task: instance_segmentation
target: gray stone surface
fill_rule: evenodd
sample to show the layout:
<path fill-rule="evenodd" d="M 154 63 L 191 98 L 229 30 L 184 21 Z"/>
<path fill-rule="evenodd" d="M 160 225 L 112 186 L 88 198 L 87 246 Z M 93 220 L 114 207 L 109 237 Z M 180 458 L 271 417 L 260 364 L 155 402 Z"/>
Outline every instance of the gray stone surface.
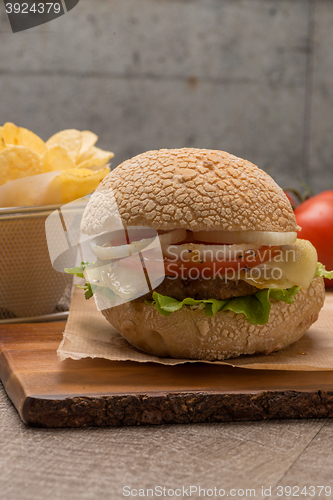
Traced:
<path fill-rule="evenodd" d="M 98 498 L 122 499 L 124 486 L 135 488 L 153 488 L 158 485 L 173 488 L 189 487 L 195 485 L 204 488 L 224 488 L 229 494 L 230 488 L 256 488 L 256 498 L 262 498 L 261 488 L 272 486 L 274 492 L 278 484 L 286 485 L 295 484 L 300 486 L 321 484 L 333 487 L 331 471 L 332 439 L 331 432 L 332 422 L 323 420 L 297 420 L 168 426 L 97 429 L 62 429 L 52 430 L 27 428 L 20 420 L 4 391 L 0 385 L 0 482 L 1 500 L 54 500 L 94 500 Z M 191 498 L 204 498 L 194 493 Z"/>
<path fill-rule="evenodd" d="M 333 3 L 325 0 L 154 0 L 81 0 L 78 6 L 69 13 L 51 23 L 14 35 L 10 32 L 3 5 L 0 5 L 0 121 L 10 120 L 33 129 L 45 139 L 59 129 L 71 127 L 94 129 L 100 136 L 100 145 L 115 152 L 114 166 L 128 157 L 150 148 L 190 146 L 224 149 L 253 161 L 273 175 L 279 183 L 297 185 L 299 178 L 310 182 L 317 190 L 333 186 L 333 174 L 330 162 L 333 147 L 330 134 L 333 117 L 331 89 L 332 67 L 332 33 Z"/>
<path fill-rule="evenodd" d="M 304 55 L 307 42 L 308 0 L 222 0 L 119 0 L 80 0 L 80 4 L 67 15 L 38 28 L 13 35 L 9 43 L 0 45 L 1 69 L 17 73 L 26 71 L 59 73 L 64 72 L 115 76 L 169 78 L 175 79 L 193 76 L 204 80 L 233 81 L 245 80 L 256 81 L 264 79 L 268 82 L 303 83 L 306 69 Z"/>
<path fill-rule="evenodd" d="M 191 146 L 226 150 L 242 157 L 246 157 L 266 169 L 281 182 L 287 182 L 290 170 L 301 172 L 298 157 L 302 152 L 302 131 L 298 126 L 297 111 L 302 110 L 304 92 L 298 88 L 268 88 L 259 82 L 250 85 L 227 83 L 221 85 L 208 81 L 195 86 L 187 80 L 170 81 L 143 79 L 101 79 L 93 77 L 82 78 L 72 75 L 66 78 L 66 95 L 62 96 L 63 78 L 58 76 L 28 75 L 24 78 L 26 85 L 23 89 L 15 75 L 4 75 L 0 80 L 0 91 L 3 99 L 8 103 L 16 103 L 13 111 L 1 114 L 6 119 L 30 127 L 31 119 L 35 122 L 34 130 L 47 139 L 54 131 L 64 128 L 92 129 L 100 135 L 101 147 L 110 148 L 115 152 L 114 166 L 121 160 L 149 149 Z M 270 101 L 279 105 L 272 104 L 265 121 L 256 119 L 256 112 L 264 113 L 267 108 L 267 95 L 270 95 Z M 238 108 L 234 109 L 233 102 L 238 102 Z M 253 139 L 254 135 L 259 138 L 256 143 Z M 286 125 L 279 128 L 284 120 Z M 280 128 L 280 133 L 273 132 Z"/>
<path fill-rule="evenodd" d="M 310 127 L 309 134 L 310 138 L 309 157 L 309 182 L 314 186 L 317 191 L 328 189 L 333 189 L 333 69 L 333 32 L 332 28 L 333 18 L 333 3 L 326 1 L 316 2 L 313 17 L 313 59 L 311 75 L 312 79 L 310 82 L 311 87 L 309 109 Z"/>

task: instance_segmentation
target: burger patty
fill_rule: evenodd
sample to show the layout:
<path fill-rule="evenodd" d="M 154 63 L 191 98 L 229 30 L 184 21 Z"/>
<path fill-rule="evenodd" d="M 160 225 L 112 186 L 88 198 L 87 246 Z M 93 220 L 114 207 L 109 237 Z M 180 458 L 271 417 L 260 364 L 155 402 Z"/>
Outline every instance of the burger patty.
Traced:
<path fill-rule="evenodd" d="M 203 299 L 211 299 L 226 300 L 235 297 L 239 297 L 249 295 L 253 295 L 262 290 L 241 280 L 237 281 L 228 280 L 226 283 L 224 279 L 219 278 L 201 279 L 203 278 L 193 279 L 183 279 L 179 277 L 176 279 L 171 279 L 166 276 L 164 280 L 154 291 L 160 294 L 172 297 L 180 301 L 188 297 L 198 300 Z M 151 298 L 151 293 L 149 293 L 137 300 L 147 300 Z"/>

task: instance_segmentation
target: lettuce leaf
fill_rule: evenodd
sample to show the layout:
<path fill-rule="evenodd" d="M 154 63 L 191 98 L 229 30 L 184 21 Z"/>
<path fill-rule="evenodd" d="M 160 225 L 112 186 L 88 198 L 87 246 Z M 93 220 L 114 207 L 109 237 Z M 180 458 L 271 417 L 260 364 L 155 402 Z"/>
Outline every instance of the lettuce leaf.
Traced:
<path fill-rule="evenodd" d="M 323 277 L 327 279 L 333 279 L 333 271 L 327 271 L 325 265 L 322 265 L 324 264 L 318 262 L 317 267 L 316 276 L 321 277 Z"/>
<path fill-rule="evenodd" d="M 99 289 L 107 299 L 111 300 L 115 298 L 115 294 L 110 288 L 104 287 L 99 287 L 96 285 L 86 282 L 84 286 L 76 285 L 78 289 L 79 288 L 85 291 L 84 295 L 85 295 L 86 300 L 90 299 L 98 289 Z M 82 261 L 80 266 L 73 268 L 66 268 L 64 269 L 66 273 L 75 275 L 81 278 L 85 278 L 83 273 L 86 267 L 87 267 L 95 263 L 92 262 Z"/>
<path fill-rule="evenodd" d="M 254 325 L 265 325 L 268 321 L 271 308 L 271 304 L 270 299 L 283 302 L 290 304 L 295 301 L 295 297 L 299 292 L 301 287 L 294 287 L 286 290 L 280 289 L 272 289 L 264 290 L 252 296 L 238 297 L 226 300 L 209 299 L 205 300 L 197 300 L 190 298 L 185 298 L 182 302 L 171 297 L 165 296 L 155 292 L 152 293 L 153 301 L 145 301 L 149 305 L 155 306 L 160 314 L 167 316 L 185 306 L 198 306 L 199 309 L 204 309 L 207 316 L 213 316 L 219 311 L 231 311 L 237 314 L 244 314 L 249 322 Z"/>
<path fill-rule="evenodd" d="M 84 278 L 83 271 L 84 273 L 85 268 L 93 264 L 93 263 L 85 261 L 82 261 L 80 266 L 73 268 L 66 268 L 64 269 L 66 273 L 71 274 L 77 275 L 79 277 Z"/>
<path fill-rule="evenodd" d="M 87 267 L 92 264 L 91 263 L 86 261 L 82 261 L 80 266 L 73 268 L 65 268 L 64 271 L 69 274 L 75 275 L 81 278 L 85 278 L 83 273 L 86 267 Z M 78 289 L 79 288 L 85 290 L 85 296 L 86 300 L 90 299 L 93 295 L 96 289 L 96 285 L 91 285 L 90 283 L 86 282 L 84 286 L 76 285 Z"/>

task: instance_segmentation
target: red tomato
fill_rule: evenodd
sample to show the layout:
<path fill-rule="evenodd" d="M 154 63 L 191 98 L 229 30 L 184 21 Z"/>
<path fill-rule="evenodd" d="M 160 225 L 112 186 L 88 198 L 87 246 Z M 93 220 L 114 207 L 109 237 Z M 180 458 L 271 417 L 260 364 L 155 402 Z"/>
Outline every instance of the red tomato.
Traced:
<path fill-rule="evenodd" d="M 299 226 L 303 229 L 298 235 L 300 238 L 309 240 L 317 249 L 319 261 L 324 264 L 329 271 L 333 269 L 333 189 L 322 193 L 307 200 L 295 209 L 296 220 Z M 326 286 L 333 287 L 333 280 L 325 280 Z"/>
<path fill-rule="evenodd" d="M 269 246 L 263 246 L 259 249 L 254 250 L 235 260 L 212 261 L 208 260 L 201 262 L 179 259 L 174 261 L 164 258 L 165 275 L 174 277 L 179 276 L 184 279 L 186 278 L 195 279 L 201 277 L 207 278 L 212 277 L 222 277 L 233 270 L 237 272 L 244 270 L 248 270 L 258 266 L 272 259 L 278 254 L 282 247 L 278 246 L 271 247 Z M 144 253 L 144 258 L 149 267 L 149 272 L 159 271 L 161 262 L 156 262 L 154 255 L 150 260 L 148 251 Z M 139 264 L 137 259 L 126 258 L 121 260 L 121 266 L 127 268 L 134 269 L 138 269 Z M 252 252 L 256 252 L 254 256 Z"/>

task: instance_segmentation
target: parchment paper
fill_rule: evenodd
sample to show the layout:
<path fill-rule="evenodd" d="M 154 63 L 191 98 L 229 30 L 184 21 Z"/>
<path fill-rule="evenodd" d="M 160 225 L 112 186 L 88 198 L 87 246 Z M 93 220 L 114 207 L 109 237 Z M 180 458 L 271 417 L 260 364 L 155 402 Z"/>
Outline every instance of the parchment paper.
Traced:
<path fill-rule="evenodd" d="M 62 203 L 62 194 L 60 178 L 61 170 L 54 171 L 30 176 L 10 181 L 0 187 L 0 208 L 13 207 L 34 206 L 60 204 Z"/>
<path fill-rule="evenodd" d="M 172 365 L 198 362 L 198 360 L 160 358 L 146 354 L 134 348 L 110 325 L 96 308 L 94 299 L 85 300 L 83 290 L 75 288 L 72 302 L 63 340 L 58 350 L 58 358 L 60 362 L 69 357 L 76 360 L 87 357 L 108 359 L 114 361 L 152 362 L 167 365 Z M 251 369 L 303 371 L 333 371 L 333 292 L 327 292 L 326 300 L 318 321 L 308 330 L 300 340 L 281 351 L 267 355 L 244 356 L 226 361 L 199 361 L 205 363 L 226 365 Z"/>

